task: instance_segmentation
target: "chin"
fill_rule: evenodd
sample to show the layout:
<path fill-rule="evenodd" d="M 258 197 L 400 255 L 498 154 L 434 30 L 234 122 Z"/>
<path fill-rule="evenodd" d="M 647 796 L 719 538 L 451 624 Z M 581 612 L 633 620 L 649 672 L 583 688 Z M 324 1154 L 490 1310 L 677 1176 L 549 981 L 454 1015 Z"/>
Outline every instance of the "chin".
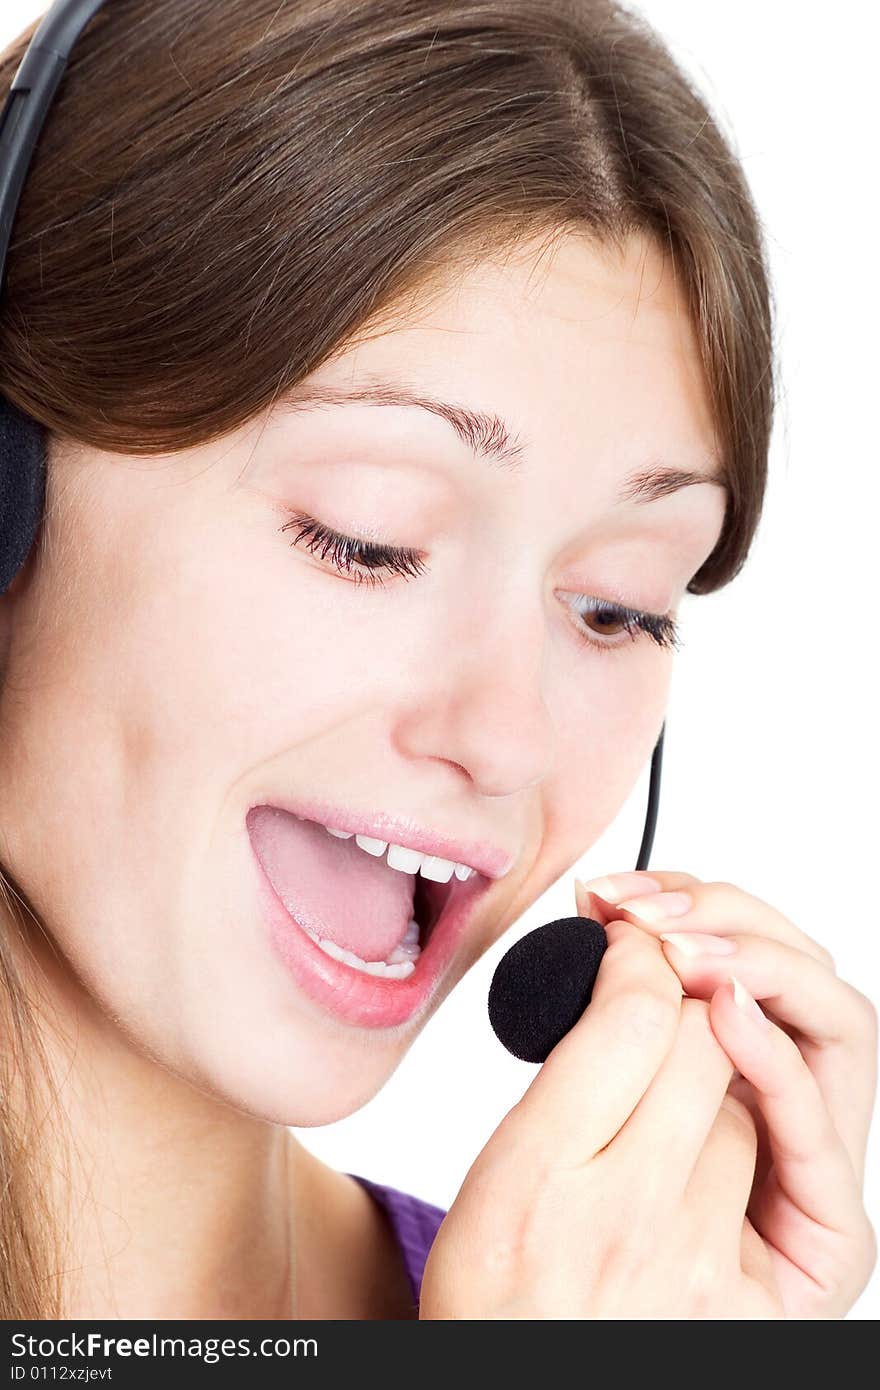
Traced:
<path fill-rule="evenodd" d="M 332 1124 L 355 1113 L 377 1094 L 396 1069 L 413 1038 L 396 1038 L 381 1045 L 375 1034 L 367 1041 L 353 1029 L 348 1040 L 310 1035 L 291 1037 L 290 1029 L 279 1029 L 277 1040 L 265 1040 L 262 1046 L 236 1046 L 217 1054 L 216 1045 L 211 1056 L 174 1068 L 176 1074 L 207 1096 L 262 1121 L 292 1127 L 313 1127 Z"/>

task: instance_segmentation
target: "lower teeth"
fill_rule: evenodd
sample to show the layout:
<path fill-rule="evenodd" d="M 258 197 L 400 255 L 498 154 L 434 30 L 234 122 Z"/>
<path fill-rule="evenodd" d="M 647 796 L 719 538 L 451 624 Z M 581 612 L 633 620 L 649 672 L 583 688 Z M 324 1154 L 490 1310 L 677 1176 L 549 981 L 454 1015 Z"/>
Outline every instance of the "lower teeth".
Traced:
<path fill-rule="evenodd" d="M 303 928 L 311 938 L 326 954 L 364 973 L 390 978 L 403 979 L 413 972 L 421 950 L 418 939 L 419 933 L 418 923 L 411 918 L 404 938 L 391 952 L 387 961 L 365 961 L 354 953 L 332 941 L 321 938 L 307 927 Z"/>

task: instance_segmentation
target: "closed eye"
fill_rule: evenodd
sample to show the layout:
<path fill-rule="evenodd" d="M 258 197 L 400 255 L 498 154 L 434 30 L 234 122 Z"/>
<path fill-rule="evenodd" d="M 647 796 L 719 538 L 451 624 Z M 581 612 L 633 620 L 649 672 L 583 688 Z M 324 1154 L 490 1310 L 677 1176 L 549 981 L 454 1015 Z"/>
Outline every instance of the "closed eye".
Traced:
<path fill-rule="evenodd" d="M 282 532 L 293 530 L 292 545 L 318 555 L 356 583 L 377 586 L 387 583 L 381 572 L 409 579 L 427 572 L 423 552 L 411 548 L 380 544 L 342 534 L 305 513 L 293 513 L 281 528 Z M 660 647 L 677 647 L 681 644 L 678 625 L 672 614 L 656 614 L 588 595 L 574 594 L 569 605 L 580 618 L 598 620 L 601 626 L 621 626 L 631 641 L 644 633 Z M 606 653 L 621 648 L 625 642 L 601 640 L 583 622 L 575 625 L 579 638 L 589 647 Z"/>
<path fill-rule="evenodd" d="M 296 533 L 290 543 L 320 555 L 321 560 L 328 559 L 340 571 L 353 578 L 356 583 L 380 585 L 386 582 L 375 572 L 384 571 L 406 578 L 414 577 L 426 571 L 421 552 L 408 548 L 375 543 L 338 533 L 310 516 L 303 514 L 296 514 L 279 529 L 283 532 L 293 528 Z"/>

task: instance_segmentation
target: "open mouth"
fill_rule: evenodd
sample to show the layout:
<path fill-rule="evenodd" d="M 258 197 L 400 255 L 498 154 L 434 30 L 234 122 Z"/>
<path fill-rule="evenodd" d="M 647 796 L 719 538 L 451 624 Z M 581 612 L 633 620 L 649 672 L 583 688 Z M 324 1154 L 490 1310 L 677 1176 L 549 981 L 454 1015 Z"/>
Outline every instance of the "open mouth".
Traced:
<path fill-rule="evenodd" d="M 265 873 L 290 916 L 325 954 L 359 971 L 380 978 L 403 980 L 413 973 L 421 955 L 452 907 L 481 893 L 491 882 L 471 867 L 328 826 L 271 805 L 257 805 L 248 812 L 247 822 L 252 844 Z"/>
<path fill-rule="evenodd" d="M 428 880 L 419 873 L 416 877 L 413 904 L 413 916 L 419 927 L 419 943 L 421 950 L 425 948 L 439 919 L 454 895 L 459 896 L 470 891 L 467 884 L 453 877 L 447 884 Z"/>

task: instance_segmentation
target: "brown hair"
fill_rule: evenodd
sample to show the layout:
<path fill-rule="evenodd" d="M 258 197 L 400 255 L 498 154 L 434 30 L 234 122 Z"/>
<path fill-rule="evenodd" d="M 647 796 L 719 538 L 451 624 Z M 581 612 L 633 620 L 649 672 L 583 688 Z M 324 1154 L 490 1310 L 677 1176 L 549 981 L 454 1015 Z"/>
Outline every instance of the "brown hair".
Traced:
<path fill-rule="evenodd" d="M 115 0 L 96 15 L 77 41 L 32 163 L 14 226 L 0 316 L 0 391 L 54 434 L 93 447 L 139 455 L 199 446 L 242 425 L 412 294 L 414 304 L 457 263 L 495 253 L 535 234 L 575 228 L 619 247 L 632 232 L 649 232 L 670 256 L 698 336 L 728 491 L 720 542 L 687 587 L 701 595 L 730 582 L 746 560 L 763 504 L 774 389 L 771 299 L 761 230 L 742 169 L 704 101 L 642 17 L 606 0 L 237 0 Z M 0 1317 L 47 1317 L 50 1260 L 31 1222 L 25 1154 L 0 1103 L 0 1254 Z M 23 1064 L 29 1013 L 4 950 L 0 990 L 5 1064 Z M 4 99 L 35 23 L 0 56 L 0 100 Z"/>

